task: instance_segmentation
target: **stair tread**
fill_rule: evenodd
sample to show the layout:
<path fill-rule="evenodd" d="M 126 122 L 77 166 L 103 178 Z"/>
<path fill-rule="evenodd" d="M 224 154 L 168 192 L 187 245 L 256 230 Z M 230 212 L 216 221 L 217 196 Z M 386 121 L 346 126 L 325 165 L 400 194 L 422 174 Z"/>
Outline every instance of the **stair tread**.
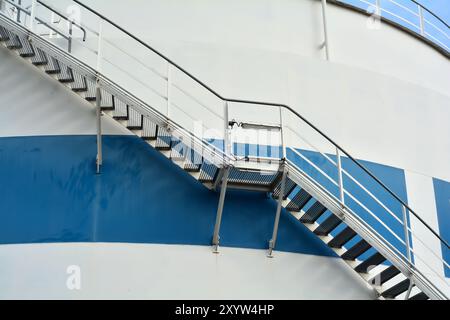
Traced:
<path fill-rule="evenodd" d="M 287 210 L 299 212 L 310 200 L 313 197 L 307 193 L 304 189 L 302 189 L 294 196 L 286 207 Z"/>
<path fill-rule="evenodd" d="M 409 289 L 410 281 L 409 279 L 406 279 L 388 289 L 382 293 L 382 296 L 386 298 L 392 298 L 392 299 L 396 297 Z"/>
<path fill-rule="evenodd" d="M 325 236 L 327 235 L 338 226 L 342 222 L 340 218 L 333 214 L 331 214 L 326 220 L 322 222 L 319 226 L 314 232 L 317 235 Z"/>
<path fill-rule="evenodd" d="M 323 214 L 327 211 L 327 208 L 320 203 L 321 202 L 316 201 L 307 211 L 300 219 L 301 222 L 306 223 L 312 224 L 313 223 Z"/>
<path fill-rule="evenodd" d="M 289 195 L 297 186 L 297 184 L 290 179 L 288 178 L 286 178 L 284 195 L 283 196 L 284 201 Z M 281 189 L 282 181 L 280 181 L 273 192 L 273 197 L 274 199 L 278 199 L 280 195 L 281 191 Z"/>
<path fill-rule="evenodd" d="M 354 260 L 361 255 L 373 247 L 363 239 L 356 244 L 344 253 L 341 257 L 345 260 Z"/>
<path fill-rule="evenodd" d="M 373 255 L 360 264 L 355 268 L 355 271 L 359 273 L 367 273 L 370 271 L 369 268 L 375 266 L 377 266 L 386 261 L 386 257 L 385 259 L 384 256 L 377 252 Z"/>
<path fill-rule="evenodd" d="M 400 274 L 400 272 L 396 267 L 392 265 L 380 273 L 376 278 L 372 279 L 371 283 L 372 282 L 375 280 L 375 281 L 379 281 L 378 285 L 382 285 L 396 276 Z"/>
<path fill-rule="evenodd" d="M 353 238 L 357 234 L 348 226 L 342 231 L 328 243 L 329 246 L 333 248 L 342 248 L 342 246 Z"/>
<path fill-rule="evenodd" d="M 429 300 L 429 298 L 425 293 L 421 292 L 417 294 L 410 298 L 408 299 L 411 300 Z"/>

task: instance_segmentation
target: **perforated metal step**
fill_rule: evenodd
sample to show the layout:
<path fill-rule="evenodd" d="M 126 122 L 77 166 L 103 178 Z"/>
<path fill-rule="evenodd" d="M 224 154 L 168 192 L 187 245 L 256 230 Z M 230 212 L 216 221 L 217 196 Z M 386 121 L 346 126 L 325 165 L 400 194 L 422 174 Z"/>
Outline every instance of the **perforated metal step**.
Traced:
<path fill-rule="evenodd" d="M 28 39 L 23 37 L 19 37 L 22 46 L 18 51 L 20 56 L 25 58 L 29 58 L 35 56 L 35 51 L 33 47 L 30 43 Z"/>
<path fill-rule="evenodd" d="M 46 55 L 41 49 L 37 48 L 35 48 L 35 54 L 31 59 L 32 64 L 38 66 L 46 65 L 48 62 L 47 56 Z"/>
<path fill-rule="evenodd" d="M 320 203 L 321 202 L 316 201 L 307 211 L 300 219 L 301 222 L 311 224 L 315 222 L 319 217 L 327 211 L 327 208 Z"/>
<path fill-rule="evenodd" d="M 71 89 L 75 92 L 83 92 L 87 91 L 87 87 L 86 78 L 77 73 L 72 70 L 73 76 L 74 81 L 70 84 Z"/>
<path fill-rule="evenodd" d="M 331 214 L 326 220 L 322 222 L 319 226 L 314 232 L 317 235 L 324 236 L 326 236 L 334 229 L 342 223 L 341 219 L 336 216 L 337 215 Z"/>
<path fill-rule="evenodd" d="M 22 45 L 20 40 L 18 36 L 9 31 L 7 31 L 8 35 L 8 39 L 5 43 L 7 48 L 10 49 L 14 50 L 22 48 Z"/>
<path fill-rule="evenodd" d="M 312 196 L 302 189 L 294 196 L 286 207 L 287 210 L 291 211 L 298 212 L 311 200 Z"/>
<path fill-rule="evenodd" d="M 393 299 L 399 295 L 405 292 L 409 289 L 410 281 L 409 279 L 406 279 L 395 285 L 389 289 L 383 292 L 382 295 L 384 298 L 388 298 Z"/>
<path fill-rule="evenodd" d="M 355 271 L 359 273 L 368 273 L 373 267 L 377 266 L 386 261 L 386 258 L 385 258 L 378 252 L 373 255 L 360 264 L 355 268 Z"/>
<path fill-rule="evenodd" d="M 289 195 L 297 186 L 297 184 L 290 179 L 288 178 L 286 178 L 285 187 L 285 191 L 283 196 L 283 200 L 286 200 Z M 273 192 L 273 197 L 274 199 L 278 199 L 281 192 L 281 181 L 277 186 Z"/>
<path fill-rule="evenodd" d="M 3 42 L 9 40 L 9 32 L 1 26 L 0 27 L 0 42 Z"/>
<path fill-rule="evenodd" d="M 356 236 L 356 232 L 355 232 L 349 227 L 347 227 L 342 231 L 328 243 L 329 246 L 333 248 L 342 248 L 342 246 Z"/>
<path fill-rule="evenodd" d="M 74 81 L 74 76 L 72 70 L 72 69 L 60 62 L 59 63 L 59 64 L 61 71 L 59 72 L 57 77 L 60 82 L 63 83 L 70 83 Z"/>
<path fill-rule="evenodd" d="M 369 244 L 364 240 L 360 240 L 359 242 L 352 247 L 341 256 L 344 260 L 349 260 L 353 261 L 354 260 L 367 251 L 371 248 L 371 245 Z"/>
<path fill-rule="evenodd" d="M 429 298 L 425 293 L 421 292 L 422 293 L 417 294 L 410 298 L 408 299 L 411 300 L 429 300 Z"/>
<path fill-rule="evenodd" d="M 57 74 L 61 71 L 60 66 L 58 60 L 50 56 L 48 56 L 47 59 L 48 59 L 48 63 L 45 67 L 45 72 L 48 74 Z"/>

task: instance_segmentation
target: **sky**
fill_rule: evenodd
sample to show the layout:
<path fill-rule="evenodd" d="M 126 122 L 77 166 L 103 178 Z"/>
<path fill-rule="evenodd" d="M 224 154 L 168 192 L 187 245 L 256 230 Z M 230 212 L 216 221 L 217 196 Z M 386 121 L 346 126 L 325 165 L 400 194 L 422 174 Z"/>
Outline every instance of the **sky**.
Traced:
<path fill-rule="evenodd" d="M 450 24 L 450 0 L 415 0 L 417 1 L 436 14 L 448 24 Z"/>

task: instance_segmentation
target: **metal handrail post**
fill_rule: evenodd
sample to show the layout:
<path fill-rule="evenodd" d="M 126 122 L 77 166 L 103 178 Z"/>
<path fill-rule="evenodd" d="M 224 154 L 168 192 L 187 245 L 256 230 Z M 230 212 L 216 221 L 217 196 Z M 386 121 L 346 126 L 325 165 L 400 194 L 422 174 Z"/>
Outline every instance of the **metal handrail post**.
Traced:
<path fill-rule="evenodd" d="M 425 29 L 424 14 L 422 6 L 418 5 L 419 21 L 420 31 L 420 33 L 423 37 L 425 34 Z"/>
<path fill-rule="evenodd" d="M 34 21 L 36 16 L 36 12 L 37 0 L 32 0 L 31 11 L 29 25 L 29 29 L 32 31 L 34 31 Z"/>
<path fill-rule="evenodd" d="M 171 100 L 171 96 L 172 78 L 172 67 L 170 63 L 168 63 L 167 66 L 167 92 L 166 90 L 167 98 L 167 117 L 170 118 Z"/>
<path fill-rule="evenodd" d="M 339 148 L 336 148 L 337 165 L 338 173 L 338 180 L 340 200 L 342 207 L 345 207 L 345 196 L 343 184 L 343 176 L 342 171 L 343 173 L 342 166 L 342 161 Z"/>
<path fill-rule="evenodd" d="M 286 159 L 287 157 L 286 139 L 285 134 L 283 116 L 283 110 L 280 106 L 279 110 L 280 112 L 280 133 L 281 137 L 282 155 L 282 159 Z"/>
<path fill-rule="evenodd" d="M 330 61 L 330 46 L 328 30 L 328 19 L 327 12 L 328 14 L 327 5 L 327 0 L 322 0 L 322 13 L 324 32 L 324 44 L 326 56 L 326 60 Z"/>
<path fill-rule="evenodd" d="M 101 121 L 102 113 L 101 106 L 102 96 L 99 84 L 99 80 L 97 78 L 96 85 L 96 111 L 97 139 L 97 174 L 101 174 L 101 168 L 103 164 L 102 139 L 102 125 Z"/>
<path fill-rule="evenodd" d="M 406 207 L 404 206 L 402 206 L 403 223 L 404 229 L 405 242 L 407 253 L 407 255 L 406 256 L 409 263 L 412 264 L 412 260 L 410 244 L 410 239 L 408 227 L 408 217 L 407 219 L 408 212 Z"/>
<path fill-rule="evenodd" d="M 72 49 L 72 44 L 73 28 L 73 22 L 71 19 L 69 22 L 69 29 L 68 46 L 68 52 L 71 53 Z"/>

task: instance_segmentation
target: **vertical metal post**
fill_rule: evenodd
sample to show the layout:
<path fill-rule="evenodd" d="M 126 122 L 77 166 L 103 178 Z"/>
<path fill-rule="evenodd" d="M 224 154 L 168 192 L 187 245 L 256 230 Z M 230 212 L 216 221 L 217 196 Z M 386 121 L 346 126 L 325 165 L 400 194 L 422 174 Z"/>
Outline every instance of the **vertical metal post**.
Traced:
<path fill-rule="evenodd" d="M 171 95 L 172 77 L 172 67 L 170 63 L 168 61 L 167 74 L 167 116 L 170 120 L 171 99 Z"/>
<path fill-rule="evenodd" d="M 339 148 L 336 148 L 337 165 L 338 173 L 338 183 L 339 187 L 340 201 L 343 208 L 345 205 L 345 196 L 343 183 L 342 164 L 340 152 Z"/>
<path fill-rule="evenodd" d="M 73 22 L 71 19 L 69 22 L 69 31 L 68 48 L 68 52 L 71 53 L 72 49 L 72 44 L 73 28 Z"/>
<path fill-rule="evenodd" d="M 425 34 L 424 17 L 423 9 L 422 6 L 418 5 L 419 21 L 420 29 L 420 33 L 423 37 Z"/>
<path fill-rule="evenodd" d="M 410 246 L 410 240 L 408 226 L 408 221 L 407 216 L 408 212 L 406 207 L 403 204 L 402 207 L 403 219 L 404 231 L 405 241 L 407 253 L 407 256 L 408 262 L 412 263 L 411 251 Z"/>
<path fill-rule="evenodd" d="M 377 0 L 375 1 L 376 9 L 376 15 L 380 17 L 381 15 L 381 0 Z"/>
<path fill-rule="evenodd" d="M 101 174 L 101 167 L 103 163 L 102 142 L 102 126 L 101 119 L 102 115 L 101 104 L 102 97 L 100 87 L 97 79 L 96 94 L 96 101 L 97 133 L 97 174 Z"/>
<path fill-rule="evenodd" d="M 101 72 L 102 62 L 102 46 L 103 28 L 103 20 L 101 19 L 99 23 L 98 41 L 97 60 L 97 71 L 100 72 Z"/>
<path fill-rule="evenodd" d="M 220 194 L 218 207 L 216 216 L 216 220 L 215 224 L 212 244 L 213 246 L 213 251 L 214 253 L 218 253 L 219 243 L 220 239 L 219 232 L 220 234 L 220 229 L 222 218 L 224 203 L 226 194 L 229 172 L 230 168 L 225 166 L 224 170 L 224 174 L 222 180 L 222 184 Z"/>
<path fill-rule="evenodd" d="M 31 8 L 29 25 L 29 29 L 32 31 L 34 31 L 34 22 L 36 14 L 36 8 L 37 2 L 36 0 L 32 0 Z"/>
<path fill-rule="evenodd" d="M 231 155 L 232 151 L 229 126 L 229 105 L 228 101 L 225 101 L 224 106 L 224 153 L 228 155 Z"/>
<path fill-rule="evenodd" d="M 328 30 L 328 26 L 327 7 L 327 0 L 322 0 L 322 13 L 324 29 L 324 45 L 326 53 L 326 60 L 330 61 L 330 46 Z"/>
<path fill-rule="evenodd" d="M 16 8 L 17 12 L 16 19 L 19 24 L 21 21 L 21 10 L 18 8 Z M 18 5 L 21 6 L 22 4 L 22 0 L 18 0 Z"/>
<path fill-rule="evenodd" d="M 283 200 L 285 192 L 286 178 L 287 174 L 285 166 L 283 162 L 282 167 L 283 172 L 282 176 L 280 192 L 278 199 L 278 203 L 273 230 L 272 238 L 269 242 L 269 246 L 268 257 L 273 258 L 273 251 L 276 245 L 279 223 L 280 219 Z"/>
<path fill-rule="evenodd" d="M 282 155 L 282 159 L 286 160 L 287 156 L 286 145 L 285 134 L 284 127 L 283 114 L 283 110 L 280 106 L 279 111 L 280 109 L 280 131 L 281 137 Z"/>

